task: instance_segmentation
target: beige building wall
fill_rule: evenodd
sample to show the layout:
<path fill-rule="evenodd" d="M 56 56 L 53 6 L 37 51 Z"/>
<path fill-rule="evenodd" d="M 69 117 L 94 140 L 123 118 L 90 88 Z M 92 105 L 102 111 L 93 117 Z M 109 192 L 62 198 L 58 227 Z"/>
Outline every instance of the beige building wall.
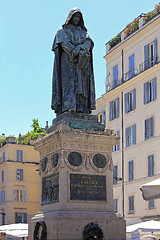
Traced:
<path fill-rule="evenodd" d="M 38 212 L 39 208 L 39 188 L 40 178 L 37 170 L 39 167 L 39 161 L 40 157 L 38 152 L 34 150 L 34 147 L 30 145 L 25 145 L 13 143 L 8 143 L 0 148 L 0 225 L 5 224 L 12 224 L 18 221 L 23 222 L 23 223 L 27 221 Z M 18 160 L 17 158 L 17 151 L 19 149 L 22 154 Z M 17 174 L 17 169 L 21 169 L 21 180 L 19 176 L 19 171 Z M 19 192 L 15 192 L 16 189 Z M 4 191 L 4 193 L 1 192 Z"/>
<path fill-rule="evenodd" d="M 160 219 L 160 199 L 154 200 L 154 205 L 153 209 L 149 209 L 148 202 L 143 200 L 140 190 L 140 186 L 143 184 L 156 179 L 160 177 L 160 97 L 160 17 L 158 14 L 146 24 L 142 26 L 136 31 L 127 37 L 114 47 L 107 51 L 105 58 L 107 71 L 106 88 L 106 93 L 96 101 L 97 107 L 93 114 L 99 114 L 105 111 L 105 122 L 106 128 L 114 129 L 115 132 L 120 131 L 120 149 L 112 153 L 114 165 L 118 165 L 118 177 L 124 178 L 124 210 L 123 207 L 123 195 L 122 180 L 118 181 L 116 185 L 114 185 L 114 198 L 118 200 L 118 213 L 124 215 L 127 220 L 127 224 L 129 224 L 148 219 Z M 158 62 L 144 71 L 139 70 L 144 66 L 144 46 L 154 41 L 154 39 L 157 39 L 157 52 Z M 148 82 L 154 79 L 156 77 L 156 99 L 144 105 L 144 83 Z M 136 96 L 136 105 L 135 109 L 125 114 L 125 94 L 133 90 L 135 88 Z M 126 147 L 126 128 L 136 124 L 136 144 Z M 147 140 L 145 140 L 145 120 L 153 116 L 154 118 L 154 137 Z M 113 120 L 109 120 L 110 108 L 110 102 L 117 98 L 119 98 L 119 116 Z M 126 79 L 129 71 L 129 57 L 134 53 L 134 68 L 135 76 L 130 79 Z M 154 176 L 148 177 L 148 155 L 154 155 Z M 113 80 L 113 67 L 118 65 L 118 85 L 114 89 L 112 84 Z M 134 160 L 134 178 L 131 182 L 129 180 L 128 162 Z M 129 214 L 129 196 L 134 196 L 134 211 Z M 123 58 L 123 74 L 125 80 L 122 84 L 122 56 Z M 122 163 L 124 159 L 124 175 L 122 172 Z M 122 145 L 122 139 L 124 142 L 124 148 Z"/>

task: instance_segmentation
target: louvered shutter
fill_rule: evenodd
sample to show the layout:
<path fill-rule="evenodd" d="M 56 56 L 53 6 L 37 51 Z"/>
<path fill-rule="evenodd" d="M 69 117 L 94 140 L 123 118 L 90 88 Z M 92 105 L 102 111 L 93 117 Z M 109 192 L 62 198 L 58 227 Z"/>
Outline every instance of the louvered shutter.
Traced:
<path fill-rule="evenodd" d="M 116 101 L 116 118 L 120 117 L 119 116 L 119 98 L 117 98 Z"/>
<path fill-rule="evenodd" d="M 129 107 L 129 94 L 127 92 L 125 95 L 125 113 L 129 112 L 128 111 L 128 107 L 129 109 L 128 105 Z"/>
<path fill-rule="evenodd" d="M 120 148 L 120 140 L 118 140 L 117 149 L 118 151 Z M 120 137 L 120 131 L 117 131 L 117 137 Z"/>
<path fill-rule="evenodd" d="M 114 68 L 113 66 L 113 88 L 117 87 L 118 85 L 118 66 L 117 64 Z"/>
<path fill-rule="evenodd" d="M 157 39 L 154 39 L 154 55 L 153 64 L 156 64 L 157 62 Z"/>
<path fill-rule="evenodd" d="M 23 223 L 27 223 L 27 213 L 23 213 L 22 217 L 23 219 Z"/>
<path fill-rule="evenodd" d="M 136 89 L 134 87 L 133 92 L 133 110 L 135 110 L 136 106 Z"/>
<path fill-rule="evenodd" d="M 149 67 L 149 44 L 148 44 L 144 46 L 144 70 L 148 69 Z"/>
<path fill-rule="evenodd" d="M 134 54 L 130 56 L 129 59 L 129 79 L 134 77 Z"/>
<path fill-rule="evenodd" d="M 150 124 L 150 136 L 151 138 L 154 137 L 154 117 L 151 117 L 149 122 Z"/>
<path fill-rule="evenodd" d="M 17 201 L 17 190 L 13 190 L 13 200 L 16 201 Z"/>
<path fill-rule="evenodd" d="M 147 102 L 147 82 L 145 82 L 144 85 L 144 104 L 148 103 Z"/>
<path fill-rule="evenodd" d="M 154 101 L 157 97 L 157 80 L 156 76 L 153 80 L 153 99 Z"/>
<path fill-rule="evenodd" d="M 112 120 L 112 112 L 113 104 L 112 100 L 109 104 L 109 120 Z"/>
<path fill-rule="evenodd" d="M 148 125 L 149 119 L 146 119 L 145 122 L 145 139 L 146 141 L 149 137 L 149 123 Z"/>

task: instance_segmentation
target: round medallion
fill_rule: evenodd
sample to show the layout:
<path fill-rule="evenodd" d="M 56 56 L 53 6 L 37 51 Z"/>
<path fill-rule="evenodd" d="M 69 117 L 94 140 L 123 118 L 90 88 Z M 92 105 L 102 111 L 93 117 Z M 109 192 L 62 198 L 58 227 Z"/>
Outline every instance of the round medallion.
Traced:
<path fill-rule="evenodd" d="M 82 163 L 82 158 L 80 153 L 76 152 L 71 152 L 70 154 L 69 152 L 68 159 L 69 163 L 74 166 L 80 166 Z"/>
<path fill-rule="evenodd" d="M 93 162 L 96 167 L 99 168 L 104 168 L 106 165 L 107 164 L 105 156 L 101 154 L 95 154 L 93 158 Z"/>
<path fill-rule="evenodd" d="M 48 158 L 46 156 L 44 159 L 43 157 L 42 164 L 42 171 L 44 172 L 46 169 L 48 161 Z"/>
<path fill-rule="evenodd" d="M 52 156 L 52 166 L 55 168 L 57 166 L 58 162 L 59 155 L 60 154 L 56 153 Z"/>
<path fill-rule="evenodd" d="M 103 240 L 104 238 L 103 232 L 101 228 L 98 224 L 92 222 L 92 223 L 87 224 L 84 229 L 83 234 L 83 239 L 86 240 L 96 239 L 99 240 Z"/>

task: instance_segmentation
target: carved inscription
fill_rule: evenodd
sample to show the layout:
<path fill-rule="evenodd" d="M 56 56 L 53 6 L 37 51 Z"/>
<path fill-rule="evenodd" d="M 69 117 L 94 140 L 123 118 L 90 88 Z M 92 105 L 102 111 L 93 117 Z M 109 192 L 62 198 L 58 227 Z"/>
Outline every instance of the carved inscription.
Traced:
<path fill-rule="evenodd" d="M 77 174 L 70 174 L 70 199 L 73 200 L 95 201 L 105 201 L 107 200 L 106 195 L 106 176 L 93 175 Z"/>
<path fill-rule="evenodd" d="M 52 174 L 52 175 L 45 177 L 42 178 L 42 204 L 46 204 L 55 202 L 59 201 L 59 174 Z"/>

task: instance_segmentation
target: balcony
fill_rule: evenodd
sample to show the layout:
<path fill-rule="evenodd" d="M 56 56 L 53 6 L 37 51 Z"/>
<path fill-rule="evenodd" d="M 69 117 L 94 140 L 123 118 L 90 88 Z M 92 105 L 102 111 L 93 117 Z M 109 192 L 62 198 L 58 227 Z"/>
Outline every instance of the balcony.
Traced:
<path fill-rule="evenodd" d="M 111 81 L 111 75 L 109 74 L 106 79 L 106 83 L 105 88 L 106 92 L 108 92 L 114 89 L 120 85 L 121 85 L 126 82 L 150 68 L 156 64 L 160 62 L 160 57 L 158 60 L 158 57 L 154 59 L 152 57 L 152 59 L 150 58 L 146 61 L 140 64 L 139 65 L 139 69 L 134 69 L 130 71 L 125 73 L 126 74 L 123 74 L 121 79 L 113 81 Z"/>

